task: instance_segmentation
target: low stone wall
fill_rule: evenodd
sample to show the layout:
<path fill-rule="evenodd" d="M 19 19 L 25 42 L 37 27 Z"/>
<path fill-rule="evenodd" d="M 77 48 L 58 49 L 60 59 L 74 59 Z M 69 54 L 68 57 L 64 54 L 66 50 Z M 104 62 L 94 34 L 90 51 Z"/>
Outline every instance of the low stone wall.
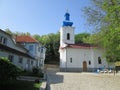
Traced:
<path fill-rule="evenodd" d="M 20 76 L 16 78 L 18 79 L 16 80 L 22 80 L 31 81 L 35 81 L 37 78 L 39 80 L 41 78 L 37 77 L 25 76 Z"/>
<path fill-rule="evenodd" d="M 60 68 L 60 71 L 63 72 L 83 72 L 83 68 Z M 97 71 L 97 68 L 87 68 L 87 71 L 85 72 L 93 72 Z"/>
<path fill-rule="evenodd" d="M 45 67 L 45 71 L 54 71 L 59 72 L 60 70 L 59 71 L 59 66 L 57 65 L 46 64 Z"/>

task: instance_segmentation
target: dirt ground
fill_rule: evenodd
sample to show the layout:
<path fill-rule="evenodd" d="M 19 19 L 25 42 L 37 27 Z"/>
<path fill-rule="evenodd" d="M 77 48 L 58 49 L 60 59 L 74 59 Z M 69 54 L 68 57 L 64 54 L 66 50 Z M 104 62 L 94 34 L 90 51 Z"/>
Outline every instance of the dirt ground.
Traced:
<path fill-rule="evenodd" d="M 66 73 L 62 72 L 47 72 L 47 76 L 48 90 L 120 90 L 120 75 L 117 74 L 115 77 L 113 74 L 104 74 L 88 73 L 70 73 L 64 72 Z"/>

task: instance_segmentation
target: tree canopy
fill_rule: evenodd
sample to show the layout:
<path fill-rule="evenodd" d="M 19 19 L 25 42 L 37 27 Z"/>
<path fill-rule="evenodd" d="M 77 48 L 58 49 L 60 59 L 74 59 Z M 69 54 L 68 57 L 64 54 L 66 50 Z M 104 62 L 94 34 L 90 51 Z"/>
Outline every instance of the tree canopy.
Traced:
<path fill-rule="evenodd" d="M 109 62 L 113 62 L 120 61 L 120 0 L 90 0 L 93 2 L 93 6 L 89 7 L 86 7 L 84 10 L 84 12 L 87 18 L 87 23 L 88 21 L 89 25 L 92 25 L 93 29 L 95 29 L 96 30 L 94 34 L 89 37 L 88 42 L 94 43 L 99 45 L 103 47 L 105 50 L 106 51 L 105 56 L 107 57 L 107 61 Z"/>

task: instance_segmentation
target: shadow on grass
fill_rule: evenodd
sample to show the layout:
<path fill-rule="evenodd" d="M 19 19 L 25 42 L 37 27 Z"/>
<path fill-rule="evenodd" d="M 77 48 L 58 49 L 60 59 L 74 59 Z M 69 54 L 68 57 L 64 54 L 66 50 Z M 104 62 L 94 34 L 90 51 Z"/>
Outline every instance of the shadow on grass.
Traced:
<path fill-rule="evenodd" d="M 34 74 L 33 72 L 25 71 L 27 72 L 22 72 L 20 76 L 27 76 L 38 77 L 43 78 L 43 74 L 44 75 L 41 71 L 41 73 Z"/>
<path fill-rule="evenodd" d="M 19 80 L 15 80 L 13 81 L 12 81 L 3 85 L 0 85 L 0 90 L 39 90 L 39 89 L 41 85 L 41 83 L 36 83 L 32 81 L 25 81 Z"/>

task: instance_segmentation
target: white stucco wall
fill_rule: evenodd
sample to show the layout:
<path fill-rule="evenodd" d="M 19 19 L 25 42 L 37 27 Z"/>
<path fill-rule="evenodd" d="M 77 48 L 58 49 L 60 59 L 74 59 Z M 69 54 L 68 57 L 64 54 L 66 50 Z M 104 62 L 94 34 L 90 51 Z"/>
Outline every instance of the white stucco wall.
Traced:
<path fill-rule="evenodd" d="M 64 49 L 61 49 L 60 52 L 60 68 L 67 68 L 65 67 L 70 68 L 83 68 L 83 63 L 85 60 L 87 64 L 87 68 L 101 68 L 105 67 L 103 68 L 108 68 L 108 64 L 107 64 L 106 60 L 103 55 L 104 55 L 104 50 L 96 48 L 97 49 L 93 48 L 84 48 L 86 49 L 82 48 L 68 48 Z M 100 65 L 98 62 L 98 57 L 102 57 L 101 58 L 102 63 Z M 72 58 L 72 63 L 70 59 L 70 58 Z M 89 60 L 91 63 L 92 64 L 89 64 Z"/>
<path fill-rule="evenodd" d="M 35 57 L 36 61 L 36 63 L 35 63 L 37 67 L 41 68 L 42 67 L 43 68 L 44 67 L 44 63 L 45 57 L 46 48 L 43 47 L 43 45 L 42 47 L 40 43 L 28 43 L 26 42 L 25 41 L 24 46 L 28 51 L 29 49 L 29 54 L 33 57 Z M 30 51 L 29 46 L 33 45 L 31 46 L 33 46 L 33 50 Z M 43 51 L 40 50 L 43 48 Z"/>
<path fill-rule="evenodd" d="M 3 33 L 5 32 L 0 30 L 0 37 L 4 36 L 2 37 L 7 38 L 7 46 L 12 47 L 14 44 L 12 40 L 11 39 L 10 35 L 9 35 L 5 33 Z"/>
<path fill-rule="evenodd" d="M 77 49 L 71 48 L 67 48 L 67 67 L 81 68 L 83 67 L 83 62 L 86 61 L 87 63 L 87 67 L 93 68 L 94 66 L 93 62 L 94 64 L 94 60 L 92 58 L 92 54 L 90 49 Z M 91 65 L 88 65 L 88 62 L 91 61 Z M 72 58 L 72 63 L 70 62 L 70 58 Z"/>
<path fill-rule="evenodd" d="M 6 32 L 0 30 L 0 37 L 4 36 L 2 37 L 7 38 L 7 45 L 5 46 L 7 46 L 14 49 L 18 50 L 25 53 L 27 52 L 27 50 L 20 46 L 16 45 L 16 43 L 13 39 L 9 34 L 6 34 Z"/>
<path fill-rule="evenodd" d="M 104 50 L 102 49 L 97 49 L 93 48 L 94 60 L 94 67 L 99 68 L 108 68 L 108 63 L 106 62 L 106 58 L 104 56 Z M 98 57 L 101 57 L 102 64 L 98 64 Z"/>
<path fill-rule="evenodd" d="M 74 44 L 75 43 L 74 38 L 74 27 L 66 26 L 65 27 L 61 27 L 60 30 L 60 46 L 64 47 L 65 43 Z M 67 40 L 67 33 L 71 34 L 70 35 L 70 40 Z"/>
<path fill-rule="evenodd" d="M 66 68 L 66 49 L 60 49 L 59 53 L 60 51 L 60 68 Z"/>
<path fill-rule="evenodd" d="M 35 65 L 35 60 L 22 56 L 9 52 L 4 51 L 0 51 L 0 57 L 4 57 L 8 58 L 9 55 L 13 55 L 14 57 L 14 59 L 12 63 L 16 65 L 18 67 L 24 70 L 24 69 L 29 70 L 31 71 L 32 69 Z M 23 62 L 21 63 L 19 63 L 19 57 L 22 57 L 23 58 Z M 29 63 L 29 65 L 27 64 L 27 60 L 30 60 L 30 62 L 33 61 L 33 64 Z M 28 68 L 28 66 L 29 66 L 29 67 Z"/>
<path fill-rule="evenodd" d="M 36 44 L 38 43 L 25 43 L 25 47 L 28 51 L 29 49 L 30 56 L 31 54 L 34 58 L 37 54 L 37 50 L 36 52 L 37 48 L 36 46 L 38 46 Z M 29 48 L 29 46 L 33 45 L 31 46 L 33 46 L 33 50 L 30 51 Z"/>
<path fill-rule="evenodd" d="M 27 50 L 21 46 L 17 45 L 14 45 L 12 48 L 22 52 L 27 53 Z"/>
<path fill-rule="evenodd" d="M 26 53 L 28 52 L 30 44 L 31 45 L 33 45 L 33 49 L 34 50 L 30 51 L 30 55 L 36 58 L 36 60 L 31 59 L 31 58 L 26 58 L 28 57 L 18 55 L 14 53 L 12 53 L 8 51 L 9 52 L 4 51 L 0 51 L 0 56 L 7 57 L 9 56 L 7 55 L 13 55 L 14 57 L 14 62 L 13 63 L 18 66 L 24 69 L 27 67 L 30 69 L 32 69 L 33 66 L 36 66 L 34 67 L 39 66 L 42 64 L 44 64 L 44 61 L 43 60 L 45 59 L 45 55 L 44 51 L 41 55 L 40 50 L 37 49 L 42 46 L 38 43 L 25 43 L 25 47 L 21 46 L 23 45 L 16 44 L 15 40 L 12 38 L 12 36 L 1 30 L 0 31 L 0 37 L 3 37 L 7 39 L 7 45 L 6 46 L 17 50 L 21 52 Z M 17 62 L 19 61 L 19 57 L 22 57 L 23 59 L 23 63 L 22 64 Z M 30 61 L 30 65 L 27 65 L 27 60 L 29 59 Z M 31 64 L 31 61 L 33 61 L 33 64 Z M 25 49 L 26 46 L 27 49 Z M 41 58 L 42 55 L 42 60 Z"/>
<path fill-rule="evenodd" d="M 40 62 L 41 68 L 44 68 L 44 63 L 45 59 L 46 49 L 45 47 L 41 47 L 40 50 Z M 43 50 L 42 51 L 42 49 L 43 49 Z"/>

